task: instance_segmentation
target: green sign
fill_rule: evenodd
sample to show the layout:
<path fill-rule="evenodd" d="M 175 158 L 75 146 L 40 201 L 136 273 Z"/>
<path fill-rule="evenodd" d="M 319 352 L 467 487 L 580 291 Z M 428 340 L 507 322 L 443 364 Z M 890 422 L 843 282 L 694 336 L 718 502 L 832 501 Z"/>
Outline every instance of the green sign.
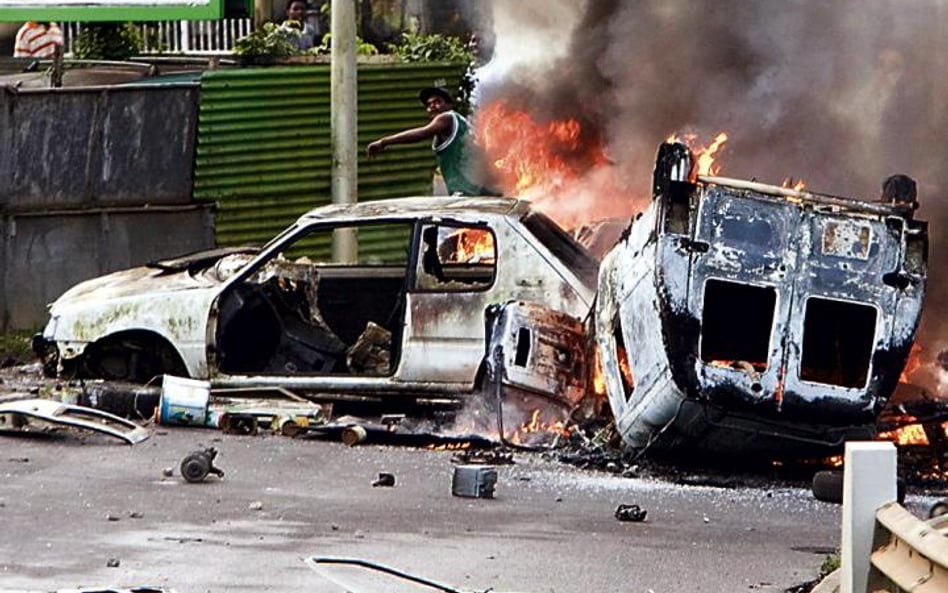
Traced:
<path fill-rule="evenodd" d="M 69 22 L 112 21 L 211 20 L 222 18 L 224 0 L 0 0 L 0 22 L 48 21 Z"/>

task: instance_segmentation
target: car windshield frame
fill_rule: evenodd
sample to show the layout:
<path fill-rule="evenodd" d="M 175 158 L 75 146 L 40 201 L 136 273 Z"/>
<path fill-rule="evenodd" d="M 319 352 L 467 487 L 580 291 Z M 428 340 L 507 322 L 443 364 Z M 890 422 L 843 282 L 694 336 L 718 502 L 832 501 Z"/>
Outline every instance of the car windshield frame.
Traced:
<path fill-rule="evenodd" d="M 590 289 L 594 291 L 598 280 L 598 274 L 599 262 L 590 252 L 559 225 L 548 216 L 536 210 L 530 210 L 519 219 L 525 229 L 545 247 L 554 257 L 571 271 Z"/>

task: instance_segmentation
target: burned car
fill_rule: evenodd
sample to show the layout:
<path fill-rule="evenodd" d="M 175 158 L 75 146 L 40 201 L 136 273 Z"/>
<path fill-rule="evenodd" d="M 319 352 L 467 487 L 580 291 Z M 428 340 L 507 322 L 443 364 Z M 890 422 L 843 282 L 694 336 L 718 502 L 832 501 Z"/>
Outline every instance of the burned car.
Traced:
<path fill-rule="evenodd" d="M 143 382 L 163 373 L 210 380 L 213 387 L 269 386 L 297 390 L 308 395 L 401 396 L 414 400 L 462 397 L 482 385 L 488 335 L 507 342 L 505 383 L 574 405 L 586 392 L 586 341 L 583 323 L 593 302 L 597 262 L 559 227 L 525 202 L 507 198 L 422 197 L 326 206 L 310 211 L 260 250 L 221 249 L 109 274 L 72 287 L 50 306 L 50 321 L 33 346 L 64 374 Z M 359 256 L 342 264 L 333 257 L 333 236 L 357 240 Z M 569 372 L 549 373 L 551 360 Z"/>
<path fill-rule="evenodd" d="M 692 176 L 692 156 L 684 145 L 668 142 L 659 152 L 652 203 L 602 261 L 595 317 L 597 349 L 618 431 L 631 449 L 712 453 L 825 455 L 852 438 L 872 438 L 878 415 L 897 384 L 915 338 L 926 286 L 928 238 L 926 222 L 913 220 L 914 193 L 889 201 L 868 202 L 725 178 Z"/>

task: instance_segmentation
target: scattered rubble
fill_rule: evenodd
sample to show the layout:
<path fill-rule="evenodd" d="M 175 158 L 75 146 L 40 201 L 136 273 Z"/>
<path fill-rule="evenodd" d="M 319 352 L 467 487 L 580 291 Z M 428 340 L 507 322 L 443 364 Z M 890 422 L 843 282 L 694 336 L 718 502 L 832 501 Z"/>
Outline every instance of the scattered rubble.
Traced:
<path fill-rule="evenodd" d="M 636 504 L 621 504 L 617 506 L 614 514 L 616 519 L 619 521 L 628 522 L 641 522 L 645 521 L 648 512 Z"/>
<path fill-rule="evenodd" d="M 180 472 L 183 478 L 188 482 L 193 483 L 202 482 L 209 474 L 213 474 L 220 478 L 224 478 L 224 471 L 214 466 L 213 463 L 218 454 L 215 448 L 211 447 L 201 450 L 193 451 L 186 456 L 181 463 L 180 468 Z"/>

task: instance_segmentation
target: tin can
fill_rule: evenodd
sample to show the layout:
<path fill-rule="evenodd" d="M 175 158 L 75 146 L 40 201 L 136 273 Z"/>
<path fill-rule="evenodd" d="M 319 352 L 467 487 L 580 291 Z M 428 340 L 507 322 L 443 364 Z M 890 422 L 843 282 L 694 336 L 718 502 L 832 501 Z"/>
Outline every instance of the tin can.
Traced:
<path fill-rule="evenodd" d="M 479 465 L 460 465 L 455 467 L 452 482 L 452 494 L 459 497 L 478 498 L 493 498 L 497 479 L 497 472 L 495 467 Z"/>

